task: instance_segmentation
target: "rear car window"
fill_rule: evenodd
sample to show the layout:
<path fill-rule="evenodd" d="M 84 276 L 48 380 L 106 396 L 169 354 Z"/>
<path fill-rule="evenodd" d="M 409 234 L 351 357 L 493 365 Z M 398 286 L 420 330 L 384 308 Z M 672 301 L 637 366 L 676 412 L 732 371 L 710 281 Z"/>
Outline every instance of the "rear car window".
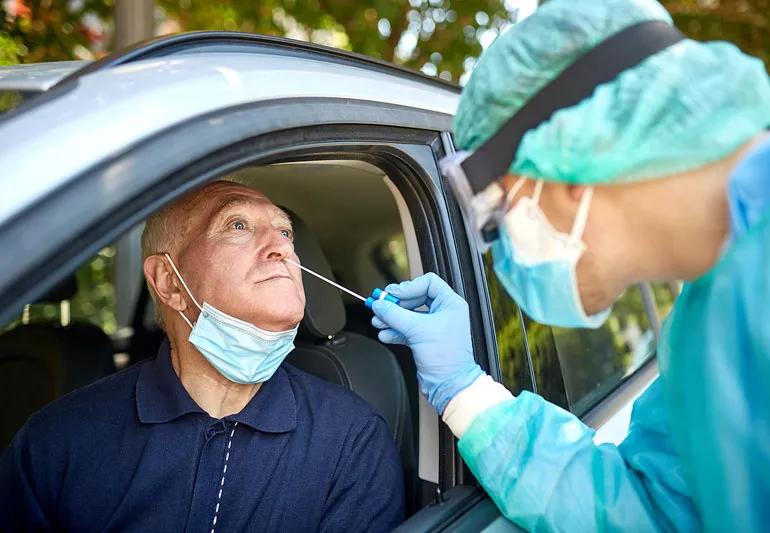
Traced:
<path fill-rule="evenodd" d="M 372 261 L 384 278 L 391 281 L 409 279 L 410 273 L 405 240 L 403 232 L 399 232 L 374 246 L 371 253 Z"/>
<path fill-rule="evenodd" d="M 27 91 L 11 90 L 0 90 L 0 115 L 13 110 L 26 101 L 32 98 L 36 93 Z"/>
<path fill-rule="evenodd" d="M 0 331 L 13 329 L 17 325 L 55 322 L 65 326 L 73 322 L 81 322 L 96 325 L 108 335 L 114 334 L 117 329 L 115 291 L 113 279 L 115 268 L 115 246 L 107 246 L 88 262 L 80 267 L 74 275 L 74 281 L 78 292 L 71 298 L 60 302 L 47 300 L 33 303 L 26 306 L 20 316 L 14 321 L 2 327 Z"/>

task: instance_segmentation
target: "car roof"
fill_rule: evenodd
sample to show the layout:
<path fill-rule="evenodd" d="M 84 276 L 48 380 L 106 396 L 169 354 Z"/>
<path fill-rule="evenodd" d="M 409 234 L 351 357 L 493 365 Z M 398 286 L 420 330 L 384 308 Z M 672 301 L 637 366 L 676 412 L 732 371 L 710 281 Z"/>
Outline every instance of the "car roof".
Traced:
<path fill-rule="evenodd" d="M 86 66 L 89 61 L 62 61 L 56 62 L 8 66 L 0 67 L 0 91 L 7 90 L 15 90 L 27 92 L 37 92 L 46 91 L 63 79 Z"/>
<path fill-rule="evenodd" d="M 49 91 L 0 118 L 0 138 L 12 139 L 0 152 L 0 168 L 11 169 L 0 182 L 0 223 L 79 174 L 130 146 L 160 131 L 194 117 L 252 102 L 300 98 L 328 98 L 358 100 L 403 106 L 450 115 L 455 113 L 459 92 L 456 87 L 400 68 L 356 55 L 290 40 L 221 32 L 204 32 L 157 40 L 90 64 L 71 62 L 0 69 L 0 85 L 45 89 Z"/>

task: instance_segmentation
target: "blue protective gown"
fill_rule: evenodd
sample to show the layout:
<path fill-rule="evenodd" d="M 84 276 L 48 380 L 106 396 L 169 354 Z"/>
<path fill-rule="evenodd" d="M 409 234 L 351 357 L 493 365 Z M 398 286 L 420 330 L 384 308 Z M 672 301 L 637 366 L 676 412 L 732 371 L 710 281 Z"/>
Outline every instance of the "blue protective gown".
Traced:
<path fill-rule="evenodd" d="M 685 286 L 663 328 L 658 349 L 660 376 L 634 404 L 629 434 L 621 445 L 594 445 L 593 431 L 567 412 L 528 392 L 480 414 L 457 445 L 463 458 L 506 517 L 531 531 L 724 531 L 747 532 L 770 530 L 770 200 L 770 140 L 766 140 L 751 152 L 731 175 L 729 189 L 732 229 L 731 244 L 708 274 Z"/>

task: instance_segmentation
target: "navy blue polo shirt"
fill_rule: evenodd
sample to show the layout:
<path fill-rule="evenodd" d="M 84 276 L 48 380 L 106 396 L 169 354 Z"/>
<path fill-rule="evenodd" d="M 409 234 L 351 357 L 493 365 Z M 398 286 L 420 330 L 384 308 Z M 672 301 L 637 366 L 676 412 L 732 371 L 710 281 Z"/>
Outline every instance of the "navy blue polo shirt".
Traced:
<path fill-rule="evenodd" d="M 217 420 L 205 413 L 186 392 L 171 365 L 168 344 L 164 343 L 156 358 L 140 363 L 61 398 L 31 417 L 0 458 L 0 530 L 141 531 L 389 531 L 403 520 L 403 482 L 399 455 L 384 420 L 366 402 L 344 388 L 326 383 L 284 363 L 240 413 Z"/>

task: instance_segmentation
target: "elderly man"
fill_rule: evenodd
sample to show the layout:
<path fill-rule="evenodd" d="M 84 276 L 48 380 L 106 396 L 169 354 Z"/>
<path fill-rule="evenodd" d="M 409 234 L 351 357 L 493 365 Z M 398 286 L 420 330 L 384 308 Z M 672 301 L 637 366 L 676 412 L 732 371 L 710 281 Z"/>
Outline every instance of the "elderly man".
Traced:
<path fill-rule="evenodd" d="M 394 528 L 403 518 L 403 491 L 399 456 L 384 420 L 356 395 L 280 363 L 291 349 L 305 301 L 300 271 L 282 260 L 297 259 L 293 249 L 291 224 L 286 214 L 258 192 L 232 183 L 215 181 L 149 218 L 143 237 L 144 272 L 167 336 L 157 356 L 64 397 L 31 417 L 0 459 L 0 530 L 248 531 L 380 531 Z"/>

